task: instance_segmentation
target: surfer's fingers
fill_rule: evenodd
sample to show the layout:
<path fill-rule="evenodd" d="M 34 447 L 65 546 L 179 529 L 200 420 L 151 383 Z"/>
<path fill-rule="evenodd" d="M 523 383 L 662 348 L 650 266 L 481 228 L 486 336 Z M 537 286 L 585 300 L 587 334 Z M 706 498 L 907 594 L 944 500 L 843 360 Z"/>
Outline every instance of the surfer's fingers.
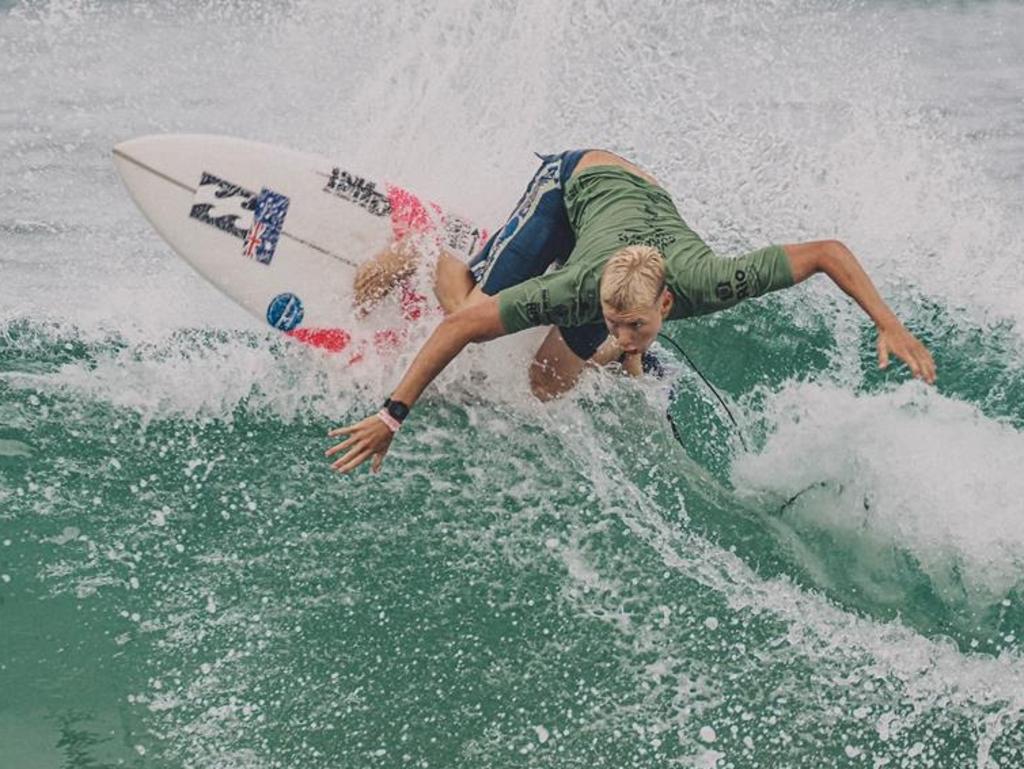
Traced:
<path fill-rule="evenodd" d="M 892 349 L 910 368 L 915 378 L 919 378 L 929 383 L 934 383 L 936 375 L 936 369 L 933 357 L 928 349 L 918 338 L 907 332 L 904 338 Z"/>
<path fill-rule="evenodd" d="M 922 378 L 930 383 L 934 383 L 936 376 L 936 368 L 933 356 L 925 345 L 918 340 L 916 340 L 915 348 L 916 356 L 922 371 Z"/>
<path fill-rule="evenodd" d="M 336 460 L 333 466 L 337 469 L 338 465 L 343 464 L 358 454 L 368 455 L 374 451 L 371 438 L 364 434 L 353 434 L 346 440 L 327 451 L 325 456 L 330 456 L 343 450 L 347 450 L 345 455 Z"/>
<path fill-rule="evenodd" d="M 349 425 L 351 426 L 335 428 L 328 432 L 328 437 L 337 437 L 343 435 L 347 435 L 351 433 L 358 425 Z"/>
<path fill-rule="evenodd" d="M 935 370 L 934 363 L 927 351 L 923 350 L 917 355 L 918 364 L 921 374 L 921 378 L 928 383 L 933 383 L 935 379 Z"/>
<path fill-rule="evenodd" d="M 883 335 L 879 335 L 877 342 L 878 355 L 879 363 L 879 367 L 883 369 L 887 368 L 889 364 L 889 353 L 888 346 Z"/>
<path fill-rule="evenodd" d="M 921 369 L 920 365 L 914 356 L 908 354 L 905 358 L 905 362 L 911 370 L 914 378 L 921 378 Z"/>
<path fill-rule="evenodd" d="M 915 379 L 921 379 L 921 362 L 918 358 L 918 352 L 912 344 L 900 344 L 893 351 L 899 359 L 903 361 Z"/>
<path fill-rule="evenodd" d="M 384 451 L 373 455 L 373 457 L 371 469 L 374 474 L 379 473 L 381 469 L 384 459 L 385 455 Z"/>
<path fill-rule="evenodd" d="M 916 376 L 926 381 L 930 381 L 929 364 L 929 355 L 927 350 L 920 341 L 912 337 L 909 352 L 909 356 L 913 362 L 911 366 Z"/>
<path fill-rule="evenodd" d="M 342 473 L 346 473 L 356 468 L 370 456 L 372 451 L 371 449 L 363 449 L 361 450 L 353 450 L 340 459 L 335 462 L 332 467 Z"/>
<path fill-rule="evenodd" d="M 346 440 L 332 447 L 325 451 L 325 457 L 329 457 L 337 453 L 346 449 L 358 440 L 356 436 L 351 436 Z"/>

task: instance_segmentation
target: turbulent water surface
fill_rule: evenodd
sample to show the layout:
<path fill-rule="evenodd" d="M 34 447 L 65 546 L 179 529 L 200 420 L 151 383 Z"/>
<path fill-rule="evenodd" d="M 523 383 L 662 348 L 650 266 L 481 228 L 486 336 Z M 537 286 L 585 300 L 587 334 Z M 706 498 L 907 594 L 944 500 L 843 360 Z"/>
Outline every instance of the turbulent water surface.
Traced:
<path fill-rule="evenodd" d="M 856 3 L 828 0 L 694 2 L 228 3 L 55 2 L 0 2 L 0 769 L 450 767 L 1014 767 L 1024 765 L 1024 344 L 1024 195 L 1024 6 L 1014 3 Z M 527 393 L 523 345 L 514 340 L 470 351 L 429 390 L 377 476 L 334 477 L 325 467 L 326 430 L 375 408 L 407 361 L 372 361 L 349 371 L 336 358 L 290 344 L 245 315 L 178 260 L 136 211 L 112 169 L 110 146 L 134 135 L 176 131 L 224 133 L 316 151 L 392 177 L 493 227 L 512 204 L 541 151 L 604 145 L 649 168 L 673 193 L 685 218 L 723 255 L 777 242 L 839 237 L 858 254 L 895 310 L 936 354 L 938 387 L 910 381 L 903 366 L 877 370 L 872 325 L 826 278 L 668 330 L 729 402 L 740 429 L 667 345 L 680 395 L 669 405 L 682 433 L 676 443 L 664 419 L 668 386 L 593 374 L 571 398 L 540 406 Z"/>

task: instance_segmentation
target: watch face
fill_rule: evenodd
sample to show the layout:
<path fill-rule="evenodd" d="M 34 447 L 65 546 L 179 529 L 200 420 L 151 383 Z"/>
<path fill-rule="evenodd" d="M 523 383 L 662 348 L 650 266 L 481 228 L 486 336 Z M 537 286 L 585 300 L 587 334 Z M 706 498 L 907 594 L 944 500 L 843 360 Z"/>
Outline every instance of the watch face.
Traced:
<path fill-rule="evenodd" d="M 388 413 L 397 420 L 401 422 L 405 419 L 409 412 L 409 407 L 400 402 L 389 400 L 387 406 Z"/>

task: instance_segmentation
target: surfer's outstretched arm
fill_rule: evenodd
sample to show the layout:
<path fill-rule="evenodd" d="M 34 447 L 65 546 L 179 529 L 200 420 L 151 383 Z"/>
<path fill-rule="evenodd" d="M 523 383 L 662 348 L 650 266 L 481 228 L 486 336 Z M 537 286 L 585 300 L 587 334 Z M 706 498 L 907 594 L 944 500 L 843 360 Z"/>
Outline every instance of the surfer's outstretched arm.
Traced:
<path fill-rule="evenodd" d="M 878 329 L 877 347 L 880 368 L 888 367 L 890 353 L 895 355 L 906 363 L 915 376 L 933 384 L 936 378 L 935 363 L 927 348 L 907 330 L 881 297 L 871 280 L 852 252 L 838 240 L 826 240 L 784 246 L 793 273 L 794 281 L 798 283 L 819 272 L 825 273 L 847 294 L 856 301 L 875 323 Z"/>
<path fill-rule="evenodd" d="M 504 335 L 505 331 L 499 315 L 497 297 L 488 296 L 446 317 L 434 331 L 420 350 L 390 398 L 411 407 L 427 386 L 469 343 L 486 341 Z M 328 436 L 335 437 L 346 435 L 347 439 L 326 451 L 327 458 L 344 451 L 344 455 L 332 463 L 333 468 L 342 472 L 350 472 L 372 456 L 374 472 L 379 469 L 394 436 L 394 429 L 388 425 L 386 417 L 375 414 L 355 424 L 330 431 Z"/>

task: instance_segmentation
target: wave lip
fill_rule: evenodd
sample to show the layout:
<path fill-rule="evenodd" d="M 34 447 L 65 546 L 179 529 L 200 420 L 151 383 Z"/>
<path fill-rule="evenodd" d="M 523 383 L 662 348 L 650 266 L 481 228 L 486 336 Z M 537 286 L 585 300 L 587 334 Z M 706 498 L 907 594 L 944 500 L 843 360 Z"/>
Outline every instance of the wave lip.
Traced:
<path fill-rule="evenodd" d="M 792 385 L 769 401 L 766 418 L 773 430 L 761 452 L 740 457 L 733 467 L 733 483 L 746 493 L 773 503 L 781 522 L 795 538 L 792 550 L 810 573 L 861 605 L 912 615 L 929 625 L 937 614 L 972 638 L 980 632 L 999 646 L 1018 647 L 1024 624 L 1006 631 L 1007 609 L 1024 597 L 1024 522 L 1019 501 L 1024 498 L 1024 477 L 1017 471 L 1024 452 L 1024 434 L 1005 422 L 987 417 L 974 405 L 947 398 L 917 383 L 907 383 L 889 392 L 867 395 L 823 384 Z M 926 595 L 914 597 L 924 579 Z M 994 637 L 1002 631 L 1010 640 Z"/>

